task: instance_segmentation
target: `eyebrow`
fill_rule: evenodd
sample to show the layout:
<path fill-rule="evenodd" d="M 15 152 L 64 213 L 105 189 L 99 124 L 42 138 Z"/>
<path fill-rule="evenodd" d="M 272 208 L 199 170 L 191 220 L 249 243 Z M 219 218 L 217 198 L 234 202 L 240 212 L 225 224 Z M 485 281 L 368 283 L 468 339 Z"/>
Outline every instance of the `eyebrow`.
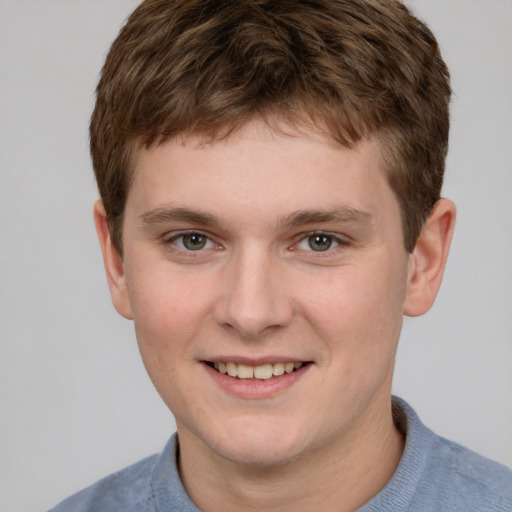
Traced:
<path fill-rule="evenodd" d="M 229 222 L 221 217 L 204 212 L 183 207 L 158 207 L 144 213 L 139 217 L 143 223 L 149 225 L 176 221 L 189 222 L 187 223 L 198 224 L 206 227 L 225 228 L 228 226 Z"/>
<path fill-rule="evenodd" d="M 334 207 L 327 210 L 299 210 L 292 212 L 277 220 L 276 224 L 278 228 L 285 229 L 308 224 L 335 223 L 344 223 L 359 224 L 369 227 L 373 224 L 374 220 L 371 214 L 366 211 L 343 205 Z M 224 218 L 219 216 L 185 207 L 175 206 L 165 206 L 155 208 L 144 213 L 139 217 L 143 224 L 149 225 L 180 221 L 203 226 L 227 230 L 229 226 L 230 222 Z"/>
<path fill-rule="evenodd" d="M 374 219 L 370 213 L 366 211 L 343 205 L 344 206 L 337 206 L 327 210 L 302 210 L 290 213 L 282 219 L 278 221 L 278 226 L 282 228 L 288 228 L 302 225 L 320 223 L 351 223 L 365 225 L 369 227 L 374 223 Z"/>

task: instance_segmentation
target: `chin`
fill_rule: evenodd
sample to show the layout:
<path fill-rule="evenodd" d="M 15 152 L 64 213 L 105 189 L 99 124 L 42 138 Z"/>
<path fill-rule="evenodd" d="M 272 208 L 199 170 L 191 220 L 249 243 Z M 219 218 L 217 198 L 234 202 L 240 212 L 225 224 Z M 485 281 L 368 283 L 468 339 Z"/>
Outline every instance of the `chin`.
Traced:
<path fill-rule="evenodd" d="M 301 429 L 297 428 L 297 423 L 289 420 L 281 421 L 271 418 L 257 417 L 252 419 L 246 418 L 242 421 L 231 421 L 229 425 L 223 428 L 223 435 L 214 440 L 212 436 L 213 431 L 208 433 L 208 439 L 204 439 L 211 449 L 224 459 L 241 466 L 260 467 L 276 467 L 285 465 L 300 457 L 305 450 L 306 443 L 301 434 Z"/>
<path fill-rule="evenodd" d="M 219 447 L 218 454 L 230 462 L 239 466 L 258 468 L 282 467 L 292 462 L 301 456 L 301 450 L 291 448 L 287 446 L 275 446 L 267 442 L 265 445 L 255 444 L 248 444 L 240 445 L 232 443 L 228 446 Z"/>

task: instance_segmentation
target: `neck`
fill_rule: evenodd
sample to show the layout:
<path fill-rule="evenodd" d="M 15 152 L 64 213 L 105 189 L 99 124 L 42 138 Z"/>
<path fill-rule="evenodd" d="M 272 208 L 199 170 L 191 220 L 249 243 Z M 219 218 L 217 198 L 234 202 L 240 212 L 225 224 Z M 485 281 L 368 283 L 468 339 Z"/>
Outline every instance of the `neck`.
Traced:
<path fill-rule="evenodd" d="M 200 446 L 180 434 L 180 455 L 179 465 L 181 477 L 188 494 L 198 507 L 205 512 L 232 512 L 242 510 L 264 510 L 268 512 L 287 510 L 335 510 L 340 512 L 356 510 L 380 491 L 390 479 L 398 465 L 403 451 L 404 438 L 394 425 L 390 405 L 385 410 L 373 412 L 372 418 L 366 418 L 365 425 L 370 425 L 370 429 L 355 426 L 352 432 L 326 446 L 310 452 L 297 459 L 281 466 L 263 467 L 240 466 L 204 449 L 204 445 Z"/>

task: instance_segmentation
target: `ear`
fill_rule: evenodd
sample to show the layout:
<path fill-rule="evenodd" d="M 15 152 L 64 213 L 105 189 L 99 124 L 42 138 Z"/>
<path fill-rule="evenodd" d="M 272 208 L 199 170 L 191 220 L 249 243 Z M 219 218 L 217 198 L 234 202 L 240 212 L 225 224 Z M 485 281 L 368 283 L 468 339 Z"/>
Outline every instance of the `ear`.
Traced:
<path fill-rule="evenodd" d="M 127 291 L 123 262 L 119 252 L 112 242 L 106 213 L 103 204 L 101 200 L 97 200 L 94 205 L 94 219 L 103 257 L 104 264 L 109 288 L 111 293 L 112 303 L 119 314 L 128 319 L 133 319 L 129 298 Z"/>
<path fill-rule="evenodd" d="M 433 304 L 440 286 L 448 255 L 454 228 L 456 213 L 455 205 L 447 199 L 441 199 L 436 203 L 421 232 L 414 249 L 410 256 L 406 297 L 403 311 L 406 316 L 418 316 L 427 312 Z"/>

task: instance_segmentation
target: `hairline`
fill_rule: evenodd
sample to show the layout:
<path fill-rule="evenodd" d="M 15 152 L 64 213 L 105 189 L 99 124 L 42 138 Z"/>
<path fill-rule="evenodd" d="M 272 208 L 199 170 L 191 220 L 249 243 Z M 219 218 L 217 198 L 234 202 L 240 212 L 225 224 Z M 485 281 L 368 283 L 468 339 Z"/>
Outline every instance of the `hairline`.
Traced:
<path fill-rule="evenodd" d="M 313 119 L 307 114 L 292 116 L 286 112 L 282 113 L 275 111 L 269 115 L 255 114 L 245 119 L 235 120 L 230 123 L 221 123 L 213 129 L 209 130 L 198 129 L 193 127 L 171 135 L 164 135 L 148 140 L 148 135 L 142 134 L 128 138 L 125 144 L 129 154 L 127 174 L 127 193 L 122 214 L 110 228 L 111 236 L 115 238 L 114 232 L 118 234 L 114 242 L 120 255 L 123 256 L 123 242 L 124 216 L 129 196 L 134 182 L 138 156 L 141 150 L 146 150 L 163 145 L 173 140 L 195 138 L 199 144 L 214 144 L 227 140 L 238 133 L 248 124 L 255 121 L 260 122 L 274 134 L 293 137 L 303 135 L 311 135 L 309 130 L 313 129 L 317 135 L 322 135 L 334 144 L 344 148 L 353 149 L 365 141 L 374 140 L 377 144 L 379 159 L 379 166 L 399 205 L 402 226 L 403 244 L 407 252 L 412 252 L 413 247 L 408 244 L 406 220 L 406 212 L 399 193 L 392 185 L 392 177 L 393 171 L 398 172 L 394 159 L 388 147 L 392 135 L 387 133 L 386 126 L 362 136 L 357 140 L 348 143 L 339 141 L 325 123 Z"/>

